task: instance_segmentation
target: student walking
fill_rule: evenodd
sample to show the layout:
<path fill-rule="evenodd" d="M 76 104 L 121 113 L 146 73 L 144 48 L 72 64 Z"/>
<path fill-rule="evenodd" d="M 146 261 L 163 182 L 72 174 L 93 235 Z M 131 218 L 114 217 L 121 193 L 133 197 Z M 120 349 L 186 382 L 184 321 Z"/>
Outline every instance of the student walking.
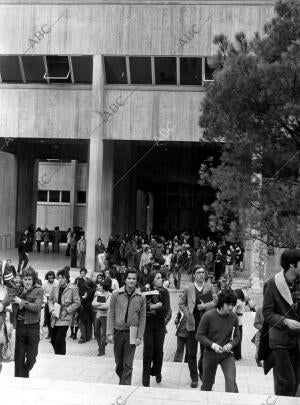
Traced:
<path fill-rule="evenodd" d="M 82 269 L 85 268 L 86 249 L 87 243 L 86 241 L 84 232 L 82 232 L 80 236 L 80 239 L 77 244 L 78 257 L 80 261 L 79 267 Z"/>
<path fill-rule="evenodd" d="M 213 386 L 218 365 L 221 366 L 225 379 L 225 391 L 237 393 L 238 389 L 236 382 L 236 370 L 235 361 L 232 350 L 239 343 L 239 324 L 237 315 L 232 311 L 237 301 L 236 295 L 231 292 L 219 294 L 216 308 L 209 311 L 204 314 L 200 322 L 196 335 L 196 339 L 200 341 L 204 346 L 203 365 L 202 391 L 211 391 Z"/>
<path fill-rule="evenodd" d="M 95 325 L 95 335 L 97 340 L 98 346 L 98 356 L 102 356 L 105 355 L 106 338 L 107 322 L 107 317 L 108 309 L 110 305 L 111 295 L 110 291 L 111 287 L 111 283 L 107 278 L 101 285 L 96 292 L 92 304 L 93 308 L 96 308 L 97 310 Z"/>
<path fill-rule="evenodd" d="M 119 385 L 131 385 L 133 365 L 133 362 L 136 346 L 140 345 L 144 334 L 146 319 L 146 304 L 145 297 L 136 289 L 137 281 L 137 273 L 135 269 L 129 268 L 126 273 L 125 286 L 117 290 L 112 293 L 108 315 L 107 334 L 107 339 L 109 343 L 114 343 L 114 353 L 116 365 L 116 372 L 119 378 Z"/>

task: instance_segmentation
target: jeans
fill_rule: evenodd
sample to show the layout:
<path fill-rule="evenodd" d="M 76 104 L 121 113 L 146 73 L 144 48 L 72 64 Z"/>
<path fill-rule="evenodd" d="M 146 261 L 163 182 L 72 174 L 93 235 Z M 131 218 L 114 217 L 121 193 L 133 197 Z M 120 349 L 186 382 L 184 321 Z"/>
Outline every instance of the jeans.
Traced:
<path fill-rule="evenodd" d="M 190 374 L 191 380 L 193 381 L 197 381 L 198 379 L 198 372 L 199 370 L 199 375 L 202 380 L 202 366 L 203 352 L 204 348 L 202 344 L 200 344 L 201 354 L 198 363 L 198 370 L 197 367 L 197 360 L 198 342 L 195 337 L 196 333 L 195 331 L 190 331 L 188 332 L 187 345 L 188 359 L 188 363 Z M 198 326 L 196 323 L 196 327 L 195 330 L 197 330 Z"/>
<path fill-rule="evenodd" d="M 96 318 L 95 323 L 95 333 L 98 345 L 99 353 L 101 354 L 105 354 L 106 338 L 107 321 L 107 317 L 103 316 L 104 317 Z"/>
<path fill-rule="evenodd" d="M 37 241 L 39 240 L 36 241 L 37 247 L 37 252 L 40 252 L 41 242 L 41 240 Z"/>
<path fill-rule="evenodd" d="M 299 348 L 293 349 L 273 349 L 273 354 L 274 364 L 273 371 L 274 383 L 274 387 L 275 395 L 288 396 L 295 396 L 297 391 L 300 380 L 300 357 Z"/>
<path fill-rule="evenodd" d="M 150 386 L 150 375 L 158 376 L 162 375 L 161 374 L 163 359 L 163 348 L 165 336 L 165 325 L 155 319 L 151 320 L 147 319 L 146 324 L 144 335 L 143 362 L 143 386 Z"/>
<path fill-rule="evenodd" d="M 40 338 L 40 327 L 39 323 L 33 324 L 24 324 L 24 321 L 17 321 L 16 331 L 15 352 L 15 377 L 29 378 L 29 373 L 33 367 L 35 363 L 38 352 L 38 346 Z"/>
<path fill-rule="evenodd" d="M 69 326 L 55 326 L 52 328 L 51 335 L 51 343 L 54 349 L 55 354 L 65 355 L 66 353 L 66 336 Z"/>
<path fill-rule="evenodd" d="M 89 314 L 86 314 L 85 316 L 81 318 L 79 315 L 79 327 L 81 334 L 81 339 L 85 341 L 89 341 L 92 337 L 92 322 L 90 318 L 89 317 L 88 318 Z"/>
<path fill-rule="evenodd" d="M 174 287 L 178 290 L 180 289 L 181 281 L 181 270 L 177 271 L 179 272 L 175 272 L 174 270 L 173 275 L 174 283 Z"/>
<path fill-rule="evenodd" d="M 130 338 L 129 330 L 121 331 L 115 330 L 114 335 L 114 352 L 116 367 L 116 372 L 120 380 L 118 385 L 131 385 L 133 367 L 133 363 L 136 346 L 130 344 Z"/>
<path fill-rule="evenodd" d="M 183 357 L 184 353 L 184 347 L 185 349 L 185 358 L 184 362 L 186 363 L 188 358 L 187 349 L 187 338 L 177 336 L 177 347 L 173 362 L 182 362 Z"/>
<path fill-rule="evenodd" d="M 85 268 L 85 264 L 86 252 L 79 252 L 79 258 L 80 262 L 79 267 L 82 268 L 80 269 Z"/>
<path fill-rule="evenodd" d="M 238 393 L 238 388 L 236 382 L 236 372 L 235 359 L 231 353 L 223 353 L 219 354 L 212 351 L 205 350 L 203 357 L 203 375 L 201 391 L 211 391 L 215 381 L 215 377 L 218 365 L 220 364 L 225 378 L 225 391 L 228 392 Z"/>

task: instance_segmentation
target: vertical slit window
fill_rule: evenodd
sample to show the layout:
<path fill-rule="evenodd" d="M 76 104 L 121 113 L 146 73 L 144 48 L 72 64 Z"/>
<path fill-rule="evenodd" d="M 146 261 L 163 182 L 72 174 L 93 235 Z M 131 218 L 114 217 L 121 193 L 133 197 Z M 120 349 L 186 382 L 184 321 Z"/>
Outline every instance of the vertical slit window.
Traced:
<path fill-rule="evenodd" d="M 155 64 L 155 80 L 156 84 L 163 85 L 176 85 L 177 83 L 176 64 L 176 58 L 174 57 L 156 57 L 154 58 Z"/>
<path fill-rule="evenodd" d="M 112 57 L 107 57 L 109 56 L 105 57 L 104 58 L 106 81 L 107 84 L 128 84 L 127 78 L 126 67 L 126 61 L 125 57 L 120 56 Z"/>
<path fill-rule="evenodd" d="M 131 82 L 133 84 L 152 84 L 151 63 L 151 58 L 149 57 L 130 57 L 129 60 L 130 64 Z"/>
<path fill-rule="evenodd" d="M 22 77 L 20 69 L 20 65 L 18 56 L 0 56 L 0 71 L 3 84 L 4 83 L 23 83 Z"/>
<path fill-rule="evenodd" d="M 180 84 L 183 85 L 202 85 L 202 58 L 188 58 L 182 57 L 184 58 L 180 58 Z"/>

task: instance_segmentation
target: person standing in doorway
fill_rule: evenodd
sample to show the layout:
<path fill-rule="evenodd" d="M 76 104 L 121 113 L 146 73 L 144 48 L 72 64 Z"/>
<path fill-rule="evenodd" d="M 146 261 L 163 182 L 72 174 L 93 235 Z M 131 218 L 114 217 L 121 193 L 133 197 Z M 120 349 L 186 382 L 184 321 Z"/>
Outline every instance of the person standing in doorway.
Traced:
<path fill-rule="evenodd" d="M 49 253 L 49 248 L 50 236 L 49 231 L 46 227 L 44 234 L 43 233 L 44 245 L 44 253 Z"/>
<path fill-rule="evenodd" d="M 200 322 L 196 335 L 196 339 L 200 341 L 204 346 L 203 365 L 202 391 L 211 391 L 213 386 L 218 365 L 221 366 L 225 379 L 225 391 L 228 392 L 238 393 L 238 388 L 236 382 L 236 368 L 235 361 L 232 349 L 239 343 L 239 324 L 237 315 L 233 311 L 234 306 L 236 305 L 237 299 L 234 293 L 229 292 L 227 293 L 220 293 L 218 297 L 217 308 L 210 310 L 204 314 Z"/>
<path fill-rule="evenodd" d="M 29 255 L 28 248 L 27 239 L 26 235 L 23 235 L 18 245 L 18 253 L 19 257 L 18 270 L 17 270 L 20 275 L 21 269 L 22 266 L 22 270 L 26 267 L 29 261 Z M 23 267 L 22 265 L 23 262 Z"/>
<path fill-rule="evenodd" d="M 73 284 L 70 283 L 69 268 L 65 268 L 57 272 L 57 274 L 59 285 L 53 288 L 52 292 L 49 298 L 49 309 L 51 316 L 51 324 L 52 328 L 51 335 L 51 343 L 54 349 L 55 354 L 66 355 L 66 337 L 67 331 L 72 321 L 73 313 L 79 308 L 81 303 L 77 287 Z"/>
<path fill-rule="evenodd" d="M 269 343 L 273 353 L 273 358 L 274 362 L 273 371 L 275 395 L 288 396 L 295 396 L 297 392 L 300 380 L 300 351 L 299 347 L 300 331 L 300 249 L 291 249 L 283 252 L 281 256 L 281 264 L 282 270 L 269 280 L 267 281 L 264 293 L 263 308 L 263 314 L 264 320 L 269 326 Z"/>
<path fill-rule="evenodd" d="M 193 270 L 194 283 L 185 290 L 179 302 L 179 307 L 187 319 L 188 343 L 188 363 L 191 380 L 191 388 L 198 388 L 198 371 L 201 379 L 203 372 L 202 368 L 204 346 L 200 344 L 201 354 L 198 364 L 198 370 L 197 369 L 197 360 L 198 342 L 195 337 L 197 329 L 202 317 L 205 313 L 207 311 L 215 307 L 217 300 L 217 295 L 212 284 L 205 282 L 206 273 L 204 267 L 200 265 L 196 265 Z"/>
<path fill-rule="evenodd" d="M 136 289 L 137 281 L 137 273 L 135 269 L 131 268 L 126 272 L 125 286 L 117 290 L 112 293 L 110 305 L 108 313 L 107 336 L 108 343 L 114 343 L 114 353 L 116 365 L 116 372 L 119 378 L 119 385 L 131 385 L 133 365 L 133 361 L 136 347 L 140 345 L 144 334 L 146 319 L 146 301 L 144 296 Z"/>
<path fill-rule="evenodd" d="M 70 267 L 73 268 L 77 268 L 77 243 L 76 236 L 75 232 L 73 232 L 71 237 L 70 246 L 70 250 L 71 260 Z"/>
<path fill-rule="evenodd" d="M 72 235 L 71 228 L 68 228 L 67 235 L 67 245 L 66 254 L 64 255 L 69 256 L 70 256 L 70 252 L 71 242 Z"/>
<path fill-rule="evenodd" d="M 59 253 L 60 251 L 61 234 L 61 232 L 58 226 L 56 228 L 55 226 L 54 235 L 54 252 Z"/>
<path fill-rule="evenodd" d="M 81 269 L 85 268 L 86 249 L 87 242 L 86 241 L 84 232 L 82 232 L 80 236 L 80 239 L 77 244 L 78 258 L 79 256 L 80 263 L 79 265 Z"/>
<path fill-rule="evenodd" d="M 42 232 L 40 228 L 38 227 L 35 234 L 35 238 L 37 247 L 37 252 L 40 253 L 40 248 L 42 240 Z"/>

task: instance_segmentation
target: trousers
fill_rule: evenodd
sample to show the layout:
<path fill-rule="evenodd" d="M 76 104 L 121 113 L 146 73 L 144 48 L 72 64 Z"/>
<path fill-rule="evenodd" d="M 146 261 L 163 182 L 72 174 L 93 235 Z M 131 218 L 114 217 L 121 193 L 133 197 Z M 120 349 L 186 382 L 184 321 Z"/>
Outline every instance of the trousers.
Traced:
<path fill-rule="evenodd" d="M 24 321 L 17 321 L 16 330 L 15 353 L 15 377 L 29 378 L 29 373 L 33 367 L 35 363 L 38 352 L 38 348 L 40 337 L 40 327 L 39 323 L 33 324 L 24 324 Z"/>
<path fill-rule="evenodd" d="M 129 330 L 119 331 L 115 329 L 114 336 L 114 352 L 116 367 L 116 373 L 119 378 L 119 385 L 131 385 L 132 378 L 133 364 L 134 357 L 136 346 L 130 344 L 130 337 Z"/>

